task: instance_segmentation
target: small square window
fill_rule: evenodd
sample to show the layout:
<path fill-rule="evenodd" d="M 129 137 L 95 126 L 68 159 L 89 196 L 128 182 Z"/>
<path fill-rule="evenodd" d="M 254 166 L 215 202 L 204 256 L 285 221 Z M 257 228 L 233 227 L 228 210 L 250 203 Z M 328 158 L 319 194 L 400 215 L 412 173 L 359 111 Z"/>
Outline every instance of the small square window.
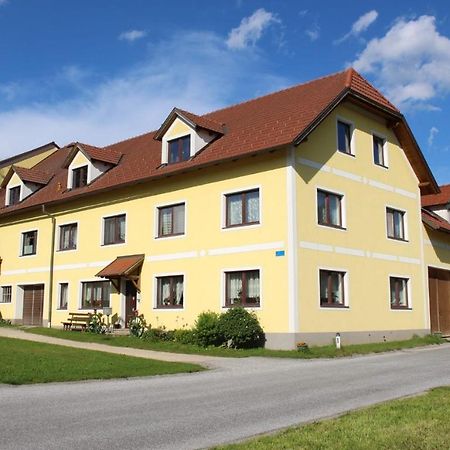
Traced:
<path fill-rule="evenodd" d="M 391 309 L 409 309 L 408 288 L 408 278 L 390 277 L 390 301 Z"/>
<path fill-rule="evenodd" d="M 386 143 L 385 139 L 379 137 L 374 135 L 373 138 L 373 152 L 374 162 L 375 164 L 383 167 L 387 167 L 387 163 L 386 159 L 385 148 Z"/>
<path fill-rule="evenodd" d="M 68 283 L 60 283 L 59 286 L 59 294 L 58 305 L 58 309 L 63 310 L 67 310 L 68 308 Z"/>
<path fill-rule="evenodd" d="M 73 189 L 82 187 L 87 185 L 88 167 L 87 165 L 72 170 L 72 187 Z"/>
<path fill-rule="evenodd" d="M 260 212 L 259 189 L 252 190 L 246 191 L 226 195 L 226 227 L 232 227 L 237 226 L 258 224 L 260 221 Z"/>
<path fill-rule="evenodd" d="M 351 146 L 352 132 L 351 125 L 348 123 L 342 121 L 338 121 L 337 124 L 338 146 L 338 150 L 343 153 L 352 154 Z"/>
<path fill-rule="evenodd" d="M 260 270 L 249 270 L 247 271 L 240 271 L 226 272 L 225 275 L 226 288 L 225 299 L 225 306 L 228 307 L 236 306 L 253 307 L 260 307 Z"/>
<path fill-rule="evenodd" d="M 320 303 L 321 307 L 345 307 L 345 285 L 344 280 L 345 276 L 345 272 L 326 270 L 319 270 L 320 282 Z"/>
<path fill-rule="evenodd" d="M 66 224 L 68 225 L 63 225 L 59 227 L 60 231 L 59 248 L 60 251 L 73 250 L 77 248 L 77 224 Z"/>
<path fill-rule="evenodd" d="M 110 281 L 101 281 L 99 282 L 82 282 L 82 303 L 81 307 L 84 309 L 93 309 L 106 307 L 110 306 Z"/>
<path fill-rule="evenodd" d="M 33 230 L 35 231 L 31 231 L 23 233 L 22 234 L 22 251 L 21 255 L 23 256 L 34 255 L 36 254 L 37 244 L 37 230 Z"/>
<path fill-rule="evenodd" d="M 188 160 L 190 157 L 190 135 L 175 139 L 168 142 L 168 164 L 171 164 L 179 162 Z"/>
<path fill-rule="evenodd" d="M 2 286 L 0 290 L 0 303 L 11 303 L 12 295 L 12 286 Z"/>
<path fill-rule="evenodd" d="M 399 240 L 406 240 L 405 233 L 405 212 L 390 208 L 386 208 L 387 234 L 388 238 Z"/>
<path fill-rule="evenodd" d="M 343 196 L 338 194 L 331 193 L 326 191 L 318 190 L 317 193 L 318 222 L 321 225 L 331 226 L 332 227 L 343 228 L 342 209 L 342 202 Z"/>
<path fill-rule="evenodd" d="M 9 205 L 13 205 L 18 203 L 20 202 L 21 190 L 21 186 L 15 186 L 17 187 L 10 188 L 9 191 Z"/>
<path fill-rule="evenodd" d="M 157 277 L 157 308 L 163 309 L 176 308 L 183 308 L 184 296 L 184 276 L 180 275 L 175 276 Z"/>
<path fill-rule="evenodd" d="M 109 217 L 103 219 L 104 223 L 103 245 L 108 245 L 124 243 L 125 242 L 126 222 L 126 218 L 125 214 Z"/>
<path fill-rule="evenodd" d="M 158 208 L 158 237 L 162 237 L 182 235 L 185 233 L 185 203 L 163 207 Z"/>

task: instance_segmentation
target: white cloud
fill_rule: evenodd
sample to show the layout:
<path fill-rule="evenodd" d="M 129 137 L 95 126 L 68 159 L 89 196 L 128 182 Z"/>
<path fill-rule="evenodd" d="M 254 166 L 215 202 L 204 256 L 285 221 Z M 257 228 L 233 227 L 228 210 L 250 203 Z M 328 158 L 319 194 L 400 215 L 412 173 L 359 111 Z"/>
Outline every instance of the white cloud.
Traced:
<path fill-rule="evenodd" d="M 4 5 L 8 3 L 8 0 L 0 0 L 0 6 Z"/>
<path fill-rule="evenodd" d="M 130 31 L 123 32 L 119 35 L 118 39 L 120 40 L 124 40 L 129 42 L 133 42 L 139 39 L 140 39 L 144 38 L 147 34 L 147 32 L 142 30 L 128 30 Z"/>
<path fill-rule="evenodd" d="M 341 38 L 335 41 L 334 43 L 337 44 L 341 43 L 353 36 L 357 36 L 363 32 L 376 20 L 378 16 L 378 12 L 375 10 L 371 10 L 361 16 L 354 22 L 350 31 L 345 35 Z"/>
<path fill-rule="evenodd" d="M 262 8 L 260 8 L 254 12 L 251 16 L 243 18 L 240 24 L 237 28 L 233 28 L 230 32 L 227 39 L 226 44 L 230 49 L 243 49 L 255 44 L 262 36 L 264 30 L 268 28 L 272 24 L 281 22 L 274 13 L 269 12 Z"/>
<path fill-rule="evenodd" d="M 425 109 L 435 109 L 429 103 L 434 97 L 447 94 L 450 90 L 450 39 L 437 31 L 434 16 L 422 16 L 412 20 L 400 19 L 393 25 L 383 37 L 370 40 L 366 47 L 353 63 L 355 69 L 367 74 L 373 74 L 376 83 L 397 106 Z"/>
<path fill-rule="evenodd" d="M 73 87 L 72 97 L 63 101 L 53 100 L 54 77 L 36 82 L 48 89 L 40 92 L 40 101 L 21 99 L 21 106 L 4 110 L 8 105 L 3 104 L 0 113 L 0 159 L 25 151 L 53 140 L 62 145 L 75 140 L 102 146 L 158 128 L 173 107 L 177 106 L 199 114 L 230 104 L 238 99 L 249 98 L 282 88 L 291 83 L 284 79 L 268 74 L 265 61 L 251 52 L 245 54 L 228 50 L 222 38 L 212 33 L 181 33 L 172 35 L 171 40 L 153 45 L 151 53 L 141 64 L 105 81 L 93 83 L 98 77 L 85 75 L 91 73 L 71 65 L 60 76 Z M 28 91 L 32 97 L 33 88 L 29 86 Z"/>
<path fill-rule="evenodd" d="M 305 33 L 312 42 L 316 41 L 320 36 L 320 28 L 316 25 L 315 25 L 310 29 L 306 30 Z"/>
<path fill-rule="evenodd" d="M 438 134 L 439 130 L 439 129 L 433 126 L 430 130 L 427 142 L 428 142 L 428 147 L 430 147 L 430 149 L 433 145 L 435 136 Z"/>

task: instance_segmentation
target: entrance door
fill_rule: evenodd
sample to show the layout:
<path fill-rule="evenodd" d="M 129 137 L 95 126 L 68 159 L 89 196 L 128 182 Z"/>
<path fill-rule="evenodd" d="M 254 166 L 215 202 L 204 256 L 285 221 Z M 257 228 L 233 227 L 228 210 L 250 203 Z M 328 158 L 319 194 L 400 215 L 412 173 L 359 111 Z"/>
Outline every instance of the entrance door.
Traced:
<path fill-rule="evenodd" d="M 37 325 L 42 326 L 43 322 L 43 311 L 44 289 L 44 285 L 31 285 L 27 286 L 23 286 L 23 325 Z"/>
<path fill-rule="evenodd" d="M 129 328 L 128 327 L 129 320 L 134 317 L 134 311 L 136 310 L 137 304 L 136 300 L 137 294 L 137 290 L 132 281 L 126 280 L 125 289 L 125 327 Z"/>
<path fill-rule="evenodd" d="M 429 268 L 429 288 L 430 308 L 431 330 L 433 332 L 440 332 L 444 335 L 450 335 L 450 271 L 432 268 Z"/>

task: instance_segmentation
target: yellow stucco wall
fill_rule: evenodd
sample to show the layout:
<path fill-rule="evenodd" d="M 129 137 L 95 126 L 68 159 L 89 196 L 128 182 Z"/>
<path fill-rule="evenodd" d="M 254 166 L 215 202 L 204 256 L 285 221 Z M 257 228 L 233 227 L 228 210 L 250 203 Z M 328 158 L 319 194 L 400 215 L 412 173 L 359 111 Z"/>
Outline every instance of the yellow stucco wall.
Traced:
<path fill-rule="evenodd" d="M 433 267 L 448 270 L 450 270 L 450 236 L 449 234 L 433 230 L 423 225 L 425 258 L 425 262 L 428 267 Z"/>

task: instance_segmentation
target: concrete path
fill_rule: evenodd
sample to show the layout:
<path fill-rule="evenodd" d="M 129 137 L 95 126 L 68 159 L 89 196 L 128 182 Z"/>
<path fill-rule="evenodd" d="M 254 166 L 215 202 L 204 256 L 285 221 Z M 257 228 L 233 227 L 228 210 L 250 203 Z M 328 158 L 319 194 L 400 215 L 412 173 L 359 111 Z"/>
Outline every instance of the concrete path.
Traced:
<path fill-rule="evenodd" d="M 250 436 L 333 415 L 386 400 L 418 393 L 435 386 L 450 385 L 450 344 L 383 354 L 328 360 L 302 360 L 267 358 L 213 358 L 218 369 L 199 373 L 132 379 L 20 386 L 16 387 L 0 385 L 0 450 L 74 449 L 83 448 L 108 449 L 198 449 L 245 438 Z"/>

